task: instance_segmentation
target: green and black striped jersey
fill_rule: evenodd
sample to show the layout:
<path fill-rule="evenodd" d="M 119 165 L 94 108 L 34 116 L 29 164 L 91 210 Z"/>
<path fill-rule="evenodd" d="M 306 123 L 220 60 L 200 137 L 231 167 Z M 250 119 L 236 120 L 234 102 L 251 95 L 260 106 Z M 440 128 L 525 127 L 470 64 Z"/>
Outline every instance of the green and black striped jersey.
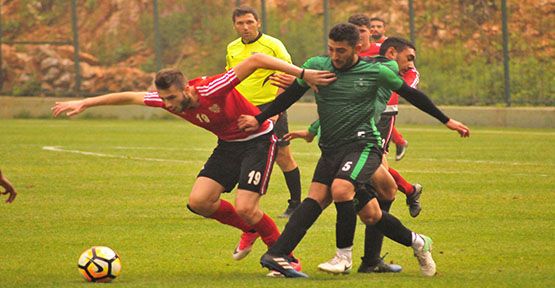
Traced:
<path fill-rule="evenodd" d="M 356 141 L 365 140 L 381 146 L 380 134 L 375 125 L 389 98 L 383 95 L 390 95 L 392 90 L 398 90 L 404 82 L 393 70 L 398 69 L 395 62 L 391 63 L 376 63 L 360 60 L 352 67 L 345 71 L 336 70 L 333 66 L 331 60 L 328 56 L 318 56 L 309 59 L 303 64 L 303 68 L 330 71 L 336 73 L 337 80 L 330 85 L 318 87 L 319 92 L 315 94 L 321 129 L 319 144 L 322 148 L 332 148 Z M 298 79 L 300 85 L 305 87 L 308 85 L 302 80 Z"/>

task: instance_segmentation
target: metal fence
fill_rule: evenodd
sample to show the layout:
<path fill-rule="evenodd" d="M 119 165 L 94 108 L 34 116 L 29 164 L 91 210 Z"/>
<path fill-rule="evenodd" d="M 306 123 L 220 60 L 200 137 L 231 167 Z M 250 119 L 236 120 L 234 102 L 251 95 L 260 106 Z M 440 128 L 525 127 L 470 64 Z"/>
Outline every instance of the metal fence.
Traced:
<path fill-rule="evenodd" d="M 442 36 L 445 30 L 456 29 L 461 30 L 462 20 L 452 18 L 462 15 L 460 11 L 443 11 L 436 5 L 412 1 L 394 1 L 390 4 L 373 4 L 366 1 L 277 1 L 255 0 L 250 1 L 230 0 L 197 1 L 193 0 L 158 1 L 153 0 L 139 16 L 141 20 L 134 24 L 143 30 L 144 38 L 123 39 L 121 44 L 129 50 L 151 51 L 149 60 L 135 68 L 152 72 L 166 66 L 173 65 L 195 73 L 214 73 L 222 69 L 226 43 L 236 37 L 230 21 L 231 7 L 246 4 L 254 7 L 261 13 L 262 31 L 280 39 L 285 43 L 297 64 L 301 64 L 306 58 L 327 52 L 327 31 L 332 23 L 344 22 L 350 14 L 363 12 L 371 16 L 380 16 L 387 21 L 388 35 L 396 35 L 409 38 L 417 44 L 418 52 L 417 64 L 422 76 L 422 88 L 434 95 L 439 93 L 438 103 L 448 104 L 473 105 L 554 105 L 553 55 L 547 54 L 547 59 L 541 59 L 533 53 L 525 56 L 530 49 L 521 42 L 518 47 L 510 42 L 518 32 L 510 33 L 509 27 L 517 27 L 519 19 L 511 18 L 511 7 L 521 9 L 517 2 L 479 0 L 465 1 L 451 6 L 475 13 L 464 19 L 477 27 L 473 35 L 456 34 L 455 38 Z M 17 20 L 6 18 L 0 1 L 0 42 L 23 51 L 33 45 L 72 45 L 73 52 L 72 84 L 65 89 L 49 91 L 41 81 L 43 75 L 30 76 L 41 88 L 28 94 L 87 95 L 109 92 L 107 87 L 99 91 L 92 91 L 83 88 L 82 61 L 80 54 L 83 46 L 94 47 L 91 43 L 80 42 L 80 36 L 87 11 L 94 11 L 93 5 L 102 5 L 95 1 L 73 0 L 66 2 L 44 1 L 20 1 L 28 3 L 35 2 L 59 9 L 58 15 L 71 14 L 66 40 L 36 39 L 27 39 L 13 28 Z M 5 85 L 10 67 L 0 49 L 0 90 L 3 95 L 14 94 L 14 84 L 7 90 Z M 530 23 L 539 33 L 538 38 L 547 38 L 548 46 L 553 44 L 552 34 L 541 35 L 553 29 L 553 16 L 542 21 Z M 470 53 L 468 43 L 472 43 L 472 37 L 479 37 L 491 44 L 487 51 Z M 184 51 L 178 57 L 172 51 L 181 51 L 189 45 L 195 45 L 194 52 Z M 525 68 L 529 65 L 536 65 L 546 73 L 542 73 Z M 481 89 L 487 89 L 492 96 L 488 98 L 479 95 Z M 45 25 L 40 16 L 35 15 L 36 25 Z M 427 39 L 435 33 L 439 36 L 430 44 Z M 448 64 L 442 63 L 434 57 L 443 57 Z M 100 59 L 102 65 L 109 66 L 111 62 Z M 511 58 L 510 51 L 518 56 Z M 480 31 L 487 26 L 489 31 Z M 516 65 L 516 70 L 511 69 L 511 65 Z M 177 41 L 181 36 L 185 41 Z M 458 93 L 462 95 L 442 95 Z M 520 96 L 514 99 L 514 93 Z"/>

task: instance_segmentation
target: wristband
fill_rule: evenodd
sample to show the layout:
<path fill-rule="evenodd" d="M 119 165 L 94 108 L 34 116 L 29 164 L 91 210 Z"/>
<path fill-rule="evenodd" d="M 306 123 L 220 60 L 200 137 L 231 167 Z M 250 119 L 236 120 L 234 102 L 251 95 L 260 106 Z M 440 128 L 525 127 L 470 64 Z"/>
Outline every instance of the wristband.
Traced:
<path fill-rule="evenodd" d="M 305 71 L 305 69 L 303 68 L 299 78 L 302 79 L 303 79 Z"/>

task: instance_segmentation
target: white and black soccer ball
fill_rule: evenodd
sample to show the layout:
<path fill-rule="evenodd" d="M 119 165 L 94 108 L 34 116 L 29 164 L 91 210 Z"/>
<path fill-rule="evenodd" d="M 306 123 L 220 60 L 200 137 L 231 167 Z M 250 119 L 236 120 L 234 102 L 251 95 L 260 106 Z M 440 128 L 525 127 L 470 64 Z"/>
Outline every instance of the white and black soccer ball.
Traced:
<path fill-rule="evenodd" d="M 94 246 L 82 253 L 78 261 L 78 265 L 79 271 L 86 280 L 90 282 L 109 282 L 111 281 L 120 275 L 122 266 L 120 257 L 115 251 L 108 247 L 102 246 Z"/>

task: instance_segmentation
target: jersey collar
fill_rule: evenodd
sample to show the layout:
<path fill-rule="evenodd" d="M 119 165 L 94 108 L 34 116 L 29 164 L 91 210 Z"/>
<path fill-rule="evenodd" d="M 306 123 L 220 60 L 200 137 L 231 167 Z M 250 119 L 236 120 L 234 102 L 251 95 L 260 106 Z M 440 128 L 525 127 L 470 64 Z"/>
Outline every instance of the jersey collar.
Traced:
<path fill-rule="evenodd" d="M 259 32 L 258 36 L 253 40 L 247 43 L 243 42 L 243 39 L 241 39 L 242 43 L 246 45 L 247 44 L 251 44 L 255 42 L 261 38 L 263 34 L 264 33 Z"/>

